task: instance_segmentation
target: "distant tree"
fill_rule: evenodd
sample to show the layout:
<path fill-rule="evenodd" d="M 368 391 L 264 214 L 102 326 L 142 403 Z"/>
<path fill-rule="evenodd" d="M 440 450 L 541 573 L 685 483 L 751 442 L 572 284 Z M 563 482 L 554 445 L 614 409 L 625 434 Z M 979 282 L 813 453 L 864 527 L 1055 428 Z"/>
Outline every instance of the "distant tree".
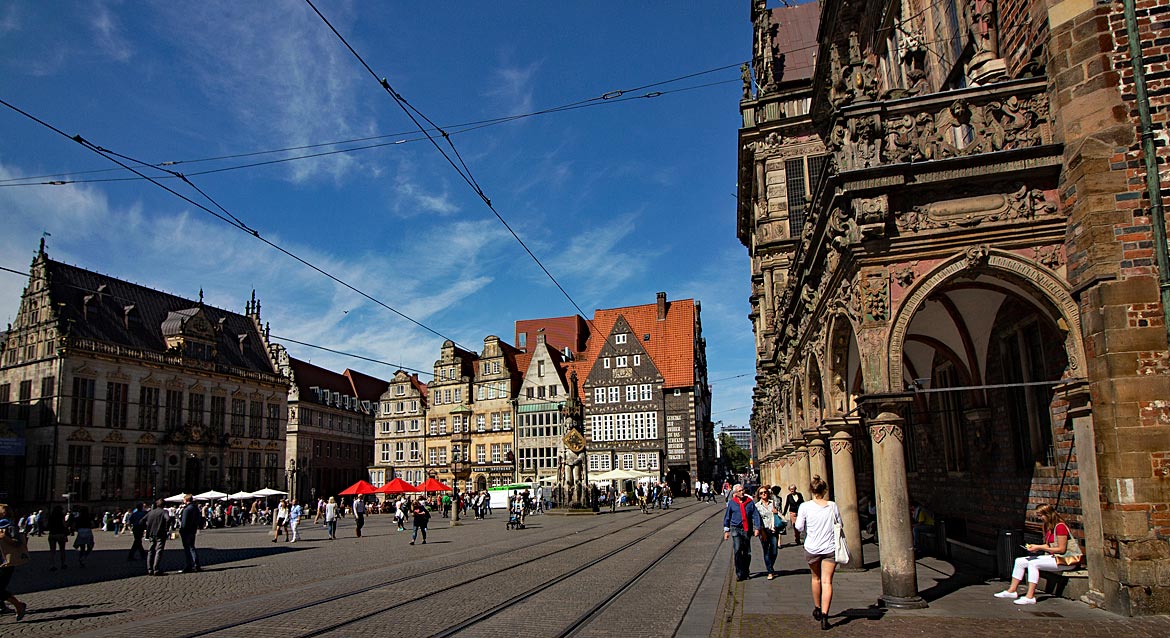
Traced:
<path fill-rule="evenodd" d="M 734 472 L 739 473 L 748 472 L 750 464 L 750 457 L 749 453 L 737 444 L 731 436 L 725 433 L 721 433 L 719 437 L 722 454 L 726 463 Z"/>

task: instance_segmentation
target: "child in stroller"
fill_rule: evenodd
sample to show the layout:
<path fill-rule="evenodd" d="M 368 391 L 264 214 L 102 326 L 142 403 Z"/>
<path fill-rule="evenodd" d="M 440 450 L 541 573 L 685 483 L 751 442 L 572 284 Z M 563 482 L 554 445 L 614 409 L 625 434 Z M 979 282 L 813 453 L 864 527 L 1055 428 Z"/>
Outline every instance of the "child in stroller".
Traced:
<path fill-rule="evenodd" d="M 512 501 L 509 508 L 509 517 L 505 528 L 509 530 L 516 529 L 524 529 L 525 499 L 517 494 L 512 496 Z"/>

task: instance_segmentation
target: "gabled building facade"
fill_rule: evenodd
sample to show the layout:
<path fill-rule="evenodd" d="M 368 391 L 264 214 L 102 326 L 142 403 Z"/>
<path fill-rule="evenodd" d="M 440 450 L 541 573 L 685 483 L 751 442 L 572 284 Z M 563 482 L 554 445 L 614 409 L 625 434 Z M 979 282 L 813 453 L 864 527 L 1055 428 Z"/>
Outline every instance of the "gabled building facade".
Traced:
<path fill-rule="evenodd" d="M 545 485 L 554 485 L 558 476 L 559 462 L 565 446 L 561 438 L 565 433 L 560 412 L 568 396 L 568 383 L 566 379 L 563 355 L 547 343 L 543 331 L 537 331 L 534 340 L 528 342 L 529 350 L 526 367 L 516 402 L 516 438 L 518 479 L 523 482 L 538 481 Z M 517 359 L 522 364 L 526 359 L 522 356 Z"/>
<path fill-rule="evenodd" d="M 469 489 L 471 468 L 469 464 L 473 452 L 471 434 L 473 412 L 469 405 L 472 395 L 472 386 L 479 357 L 476 353 L 464 350 L 448 340 L 442 345 L 440 357 L 434 364 L 434 379 L 427 384 L 428 399 L 426 453 L 425 465 L 426 473 L 462 492 Z"/>
<path fill-rule="evenodd" d="M 305 503 L 319 495 L 334 495 L 365 476 L 372 459 L 374 436 L 374 423 L 380 390 L 386 386 L 384 381 L 350 370 L 338 373 L 290 356 L 282 346 L 273 345 L 274 356 L 282 373 L 291 383 L 288 398 L 287 455 L 284 464 L 284 490 Z"/>
<path fill-rule="evenodd" d="M 428 414 L 427 397 L 428 388 L 416 375 L 399 369 L 380 398 L 379 412 L 376 419 L 374 464 L 370 469 L 370 482 L 376 486 L 380 486 L 398 477 L 415 486 L 426 480 L 427 418 Z M 437 424 L 432 435 L 438 435 Z"/>
<path fill-rule="evenodd" d="M 517 350 L 496 336 L 485 337 L 483 350 L 480 354 L 473 383 L 474 398 L 471 402 L 472 416 L 470 473 L 469 480 L 474 489 L 482 490 L 515 482 L 515 461 L 514 398 L 520 385 L 521 373 L 517 368 Z"/>
<path fill-rule="evenodd" d="M 278 485 L 283 469 L 288 385 L 270 357 L 266 331 L 260 324 L 260 303 L 253 296 L 242 315 L 51 260 L 42 245 L 32 264 L 19 311 L 0 356 L 0 429 L 21 433 L 23 456 L 7 456 L 6 481 L 10 501 L 39 506 L 61 501 L 67 493 L 73 502 L 110 507 L 183 491 L 252 490 Z"/>

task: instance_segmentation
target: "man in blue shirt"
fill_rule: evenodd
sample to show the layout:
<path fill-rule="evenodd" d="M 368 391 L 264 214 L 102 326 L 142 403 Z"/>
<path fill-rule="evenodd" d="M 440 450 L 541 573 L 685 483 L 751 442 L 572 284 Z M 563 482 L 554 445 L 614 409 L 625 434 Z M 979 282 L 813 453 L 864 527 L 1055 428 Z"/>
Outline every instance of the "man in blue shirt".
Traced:
<path fill-rule="evenodd" d="M 758 519 L 754 501 L 744 493 L 744 488 L 742 484 L 737 484 L 733 487 L 727 503 L 723 522 L 724 534 L 724 540 L 732 540 L 737 581 L 745 580 L 750 577 L 751 547 L 751 537 L 758 534 L 758 530 L 754 529 L 754 521 Z"/>

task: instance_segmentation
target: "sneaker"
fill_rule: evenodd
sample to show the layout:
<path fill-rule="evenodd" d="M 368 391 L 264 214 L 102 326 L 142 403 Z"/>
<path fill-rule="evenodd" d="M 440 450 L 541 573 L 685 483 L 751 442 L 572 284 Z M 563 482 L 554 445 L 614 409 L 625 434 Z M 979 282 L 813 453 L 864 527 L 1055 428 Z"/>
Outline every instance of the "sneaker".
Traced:
<path fill-rule="evenodd" d="M 1019 605 L 1033 605 L 1037 602 L 1035 598 L 1021 597 L 1014 601 L 1014 604 Z"/>
<path fill-rule="evenodd" d="M 1016 599 L 1019 597 L 1017 593 L 1013 591 L 1003 590 L 1005 591 L 998 592 L 993 595 L 997 598 L 1010 599 Z"/>

